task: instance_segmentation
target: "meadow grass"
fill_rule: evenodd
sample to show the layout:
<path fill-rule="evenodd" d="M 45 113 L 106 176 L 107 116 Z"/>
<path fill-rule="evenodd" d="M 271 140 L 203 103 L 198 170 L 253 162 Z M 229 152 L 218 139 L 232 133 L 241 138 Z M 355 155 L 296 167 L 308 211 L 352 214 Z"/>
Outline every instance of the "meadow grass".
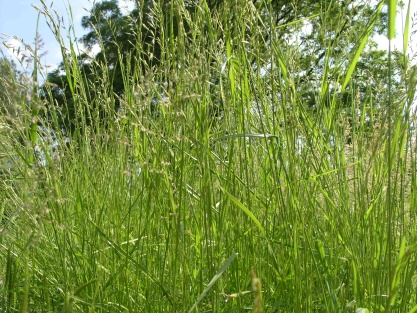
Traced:
<path fill-rule="evenodd" d="M 176 1 L 173 10 L 188 24 L 191 41 L 181 31 L 174 41 L 167 28 L 162 40 L 162 61 L 158 67 L 142 66 L 130 69 L 131 59 L 143 64 L 146 47 L 138 47 L 136 54 L 120 56 L 126 93 L 119 98 L 120 108 L 115 110 L 110 75 L 103 64 L 96 63 L 98 75 L 86 79 L 77 61 L 75 40 L 63 50 L 64 63 L 78 111 L 75 131 L 68 142 L 65 134 L 55 132 L 56 152 L 51 152 L 51 137 L 29 123 L 41 111 L 27 109 L 13 125 L 2 120 L 1 139 L 2 164 L 13 164 L 3 175 L 1 190 L 2 221 L 0 235 L 0 311 L 5 312 L 365 312 L 417 312 L 416 173 L 415 116 L 411 109 L 416 83 L 412 75 L 402 81 L 405 92 L 401 101 L 387 100 L 386 107 L 374 106 L 373 97 L 388 98 L 389 90 L 363 98 L 351 97 L 351 115 L 342 107 L 337 95 L 330 92 L 323 73 L 322 89 L 316 91 L 317 102 L 313 111 L 300 97 L 294 75 L 300 58 L 296 51 L 282 48 L 285 42 L 274 37 L 272 21 L 259 22 L 256 9 L 243 1 L 228 8 L 242 24 L 232 28 L 225 23 L 227 12 L 210 17 L 207 7 L 201 5 L 193 15 L 187 12 L 182 1 Z M 356 88 L 349 78 L 360 55 L 347 55 L 339 64 L 350 64 L 340 69 L 340 86 Z M 58 22 L 45 6 L 39 10 L 49 22 L 59 42 L 63 43 Z M 41 121 L 51 129 L 58 125 L 59 110 L 49 118 Z M 53 100 L 34 97 L 35 105 L 53 107 Z M 162 12 L 154 9 L 155 22 L 165 27 Z M 92 104 L 88 97 L 89 89 L 100 95 Z M 223 107 L 218 117 L 213 117 L 212 107 Z M 252 26 L 251 33 L 245 33 L 245 23 Z M 333 62 L 330 51 L 324 62 Z M 101 108 L 104 113 L 100 115 L 91 108 Z M 366 37 L 357 40 L 359 49 Z M 271 31 L 268 39 L 264 38 L 265 30 Z"/>

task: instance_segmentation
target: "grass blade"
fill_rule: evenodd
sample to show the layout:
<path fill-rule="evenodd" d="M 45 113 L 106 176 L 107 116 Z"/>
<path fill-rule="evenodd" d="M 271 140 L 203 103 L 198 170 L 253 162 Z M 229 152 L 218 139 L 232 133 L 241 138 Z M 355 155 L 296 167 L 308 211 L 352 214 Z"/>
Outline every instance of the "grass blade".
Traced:
<path fill-rule="evenodd" d="M 409 0 L 406 17 L 403 35 L 403 52 L 405 56 L 407 51 L 409 38 L 410 23 L 411 17 L 410 19 L 411 11 L 411 0 Z"/>
<path fill-rule="evenodd" d="M 389 3 L 389 18 L 388 35 L 388 39 L 390 40 L 395 38 L 395 26 L 396 14 L 397 0 L 390 0 Z"/>
<path fill-rule="evenodd" d="M 265 232 L 264 228 L 262 226 L 259 221 L 249 209 L 242 203 L 236 198 L 227 191 L 226 190 L 222 188 L 222 190 L 230 199 L 233 202 L 254 222 L 263 235 Z"/>
<path fill-rule="evenodd" d="M 219 270 L 209 283 L 205 289 L 198 298 L 197 300 L 187 313 L 190 313 L 196 308 L 198 304 L 205 296 L 216 282 L 222 275 L 224 272 L 236 257 L 238 253 L 232 253 L 229 258 L 225 261 Z"/>
<path fill-rule="evenodd" d="M 345 79 L 342 85 L 342 91 L 344 91 L 347 86 L 354 71 L 357 63 L 359 60 L 360 56 L 364 49 L 372 30 L 382 9 L 384 2 L 382 1 L 377 8 L 376 12 L 374 16 L 364 34 L 357 50 L 352 60 L 351 61 L 345 76 Z"/>

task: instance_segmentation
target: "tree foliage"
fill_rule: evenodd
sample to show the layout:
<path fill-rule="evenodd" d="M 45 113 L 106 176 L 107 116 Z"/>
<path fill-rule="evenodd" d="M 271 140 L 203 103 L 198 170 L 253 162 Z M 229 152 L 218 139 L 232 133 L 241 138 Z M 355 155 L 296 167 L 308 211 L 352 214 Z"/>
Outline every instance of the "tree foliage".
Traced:
<path fill-rule="evenodd" d="M 30 83 L 29 79 L 25 73 L 18 70 L 16 64 L 4 56 L 0 58 L 0 111 L 1 115 L 6 117 L 10 121 L 14 119 L 19 118 L 20 112 L 24 103 L 22 103 L 22 99 L 24 100 L 29 95 Z"/>
<path fill-rule="evenodd" d="M 208 37 L 204 40 L 200 39 L 203 48 L 208 51 L 208 64 L 219 67 L 215 54 L 226 53 L 214 50 L 220 47 L 225 51 L 227 42 L 232 43 L 234 38 L 245 38 L 253 44 L 247 47 L 247 60 L 253 68 L 267 70 L 274 44 L 287 55 L 286 66 L 295 78 L 297 91 L 303 100 L 313 108 L 325 95 L 316 92 L 323 84 L 327 84 L 329 93 L 339 89 L 337 82 L 344 70 L 346 56 L 354 54 L 358 45 L 357 38 L 363 38 L 363 34 L 374 23 L 369 36 L 383 32 L 387 14 L 381 11 L 375 22 L 375 10 L 378 4 L 374 1 L 350 0 L 340 1 L 320 0 L 266 1 L 254 0 L 246 2 L 243 10 L 236 10 L 237 6 L 243 4 L 238 1 L 188 1 L 180 2 L 165 0 L 136 0 L 134 9 L 124 15 L 116 0 L 108 0 L 95 3 L 88 15 L 82 18 L 82 25 L 88 32 L 80 40 L 89 51 L 99 47 L 99 52 L 92 58 L 85 54 L 78 56 L 79 65 L 83 73 L 82 79 L 94 85 L 101 84 L 96 81 L 98 76 L 105 77 L 111 81 L 111 90 L 107 90 L 108 96 L 113 99 L 115 111 L 119 109 L 119 99 L 125 94 L 125 83 L 129 75 L 146 75 L 146 71 L 157 68 L 163 62 L 164 68 L 184 66 L 180 61 L 172 62 L 177 49 L 185 48 L 195 40 L 195 33 L 191 26 L 195 12 L 204 11 L 207 19 L 198 23 L 200 35 Z M 386 76 L 384 67 L 387 59 L 386 53 L 378 50 L 371 44 L 357 66 L 358 70 L 354 77 L 354 85 L 358 87 L 361 93 L 369 92 L 371 87 L 368 83 L 371 78 L 376 87 Z M 51 86 L 51 96 L 61 108 L 65 107 L 62 124 L 67 128 L 74 128 L 77 110 L 69 84 L 67 74 L 63 62 L 60 67 L 48 75 L 48 82 Z M 219 81 L 219 74 L 214 71 L 210 80 L 214 87 L 211 95 L 218 98 L 213 105 L 212 114 L 218 116 L 224 108 L 215 87 Z M 349 97 L 356 92 L 350 87 L 341 94 L 341 106 L 349 107 Z M 86 91 L 86 102 L 92 103 L 96 100 L 95 88 Z M 210 22 L 214 19 L 221 19 L 217 26 Z M 242 19 L 248 22 L 241 23 Z"/>

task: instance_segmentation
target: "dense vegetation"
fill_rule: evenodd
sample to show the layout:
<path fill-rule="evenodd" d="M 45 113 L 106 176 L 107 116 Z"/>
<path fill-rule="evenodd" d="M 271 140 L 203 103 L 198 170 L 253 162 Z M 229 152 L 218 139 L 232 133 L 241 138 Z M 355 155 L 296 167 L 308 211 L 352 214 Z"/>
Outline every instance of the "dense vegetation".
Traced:
<path fill-rule="evenodd" d="M 161 1 L 138 0 L 133 11 L 124 15 L 115 1 L 97 2 L 81 22 L 89 32 L 80 40 L 88 49 L 98 45 L 102 48 L 96 56 L 78 52 L 76 40 L 64 47 L 65 30 L 60 17 L 54 15 L 45 4 L 38 10 L 45 17 L 62 48 L 63 64 L 47 75 L 40 70 L 37 46 L 32 50 L 34 69 L 30 81 L 5 58 L 0 61 L 0 175 L 0 309 L 5 312 L 395 312 L 417 312 L 417 225 L 415 117 L 413 106 L 417 81 L 416 58 L 404 51 L 379 51 L 372 39 L 373 34 L 387 32 L 392 39 L 396 3 L 367 1 Z M 407 16 L 404 47 L 412 37 L 411 16 Z M 47 78 L 39 87 L 38 71 Z"/>

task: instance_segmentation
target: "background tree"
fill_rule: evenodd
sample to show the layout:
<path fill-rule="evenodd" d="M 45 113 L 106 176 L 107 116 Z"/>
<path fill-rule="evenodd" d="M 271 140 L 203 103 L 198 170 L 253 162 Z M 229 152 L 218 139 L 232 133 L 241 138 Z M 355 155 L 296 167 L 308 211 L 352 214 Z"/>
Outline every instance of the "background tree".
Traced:
<path fill-rule="evenodd" d="M 25 104 L 21 102 L 29 95 L 30 85 L 30 81 L 26 74 L 18 70 L 16 64 L 11 60 L 3 56 L 0 59 L 0 114 L 9 121 L 21 118 L 22 105 Z"/>
<path fill-rule="evenodd" d="M 19 176 L 19 168 L 16 164 L 19 157 L 16 147 L 23 147 L 25 135 L 27 129 L 25 121 L 27 114 L 28 102 L 32 86 L 30 77 L 23 71 L 19 71 L 15 62 L 1 54 L 0 61 L 0 225 L 2 225 L 4 209 L 6 207 L 7 189 L 12 179 Z"/>
<path fill-rule="evenodd" d="M 84 73 L 83 79 L 87 80 L 92 69 L 103 72 L 103 76 L 111 80 L 112 90 L 107 91 L 111 98 L 115 94 L 114 107 L 116 112 L 120 104 L 119 100 L 125 93 L 125 79 L 136 79 L 129 76 L 129 69 L 141 69 L 135 73 L 145 75 L 149 69 L 157 69 L 160 62 L 172 63 L 169 67 L 176 71 L 181 61 L 174 61 L 175 52 L 182 44 L 185 48 L 195 39 L 189 25 L 197 9 L 206 11 L 207 20 L 199 25 L 201 38 L 205 35 L 210 39 L 205 42 L 201 39 L 202 48 L 211 52 L 207 55 L 212 71 L 212 77 L 208 78 L 212 83 L 212 103 L 211 114 L 216 117 L 223 116 L 224 104 L 219 93 L 219 71 L 221 59 L 226 60 L 225 55 L 219 57 L 219 51 L 225 51 L 224 46 L 229 42 L 233 51 L 233 38 L 246 38 L 253 43 L 246 51 L 247 59 L 255 70 L 267 71 L 272 56 L 271 51 L 277 46 L 288 56 L 286 66 L 290 72 L 295 74 L 298 92 L 314 111 L 316 104 L 328 96 L 314 92 L 324 83 L 329 86 L 328 95 L 339 88 L 337 81 L 344 66 L 345 55 L 353 55 L 358 46 L 356 39 L 370 29 L 369 37 L 382 32 L 386 21 L 386 13 L 381 11 L 377 20 L 374 13 L 378 6 L 378 2 L 353 0 L 339 1 L 276 1 L 270 2 L 255 0 L 249 2 L 244 10 L 236 10 L 238 1 L 184 1 L 184 6 L 180 7 L 177 2 L 166 0 L 156 1 L 146 0 L 136 1 L 134 9 L 124 15 L 116 0 L 108 0 L 95 3 L 88 16 L 82 17 L 82 26 L 89 31 L 80 41 L 91 51 L 95 47 L 100 46 L 100 51 L 91 60 L 86 53 L 78 57 Z M 67 82 L 68 78 L 63 70 L 63 65 L 48 75 L 48 81 L 53 84 L 52 96 L 61 107 L 66 103 L 64 118 L 66 127 L 73 128 L 76 112 Z M 368 67 L 368 77 L 358 75 L 354 76 L 355 85 L 366 86 L 370 74 L 376 80 L 385 77 L 381 68 L 369 64 L 385 64 L 386 54 L 377 51 L 376 45 L 371 45 L 369 51 L 365 53 L 358 67 Z M 348 88 L 339 102 L 341 110 L 349 106 L 349 95 L 355 92 Z M 214 25 L 209 21 L 220 12 L 226 12 L 220 25 Z M 92 92 L 87 91 L 88 102 L 94 102 L 95 96 Z M 331 49 L 333 58 L 325 58 Z M 242 19 L 247 20 L 244 24 L 237 22 Z M 270 94 L 271 102 L 276 95 Z M 366 92 L 363 86 L 359 92 Z M 161 83 L 165 82 L 161 75 Z"/>

